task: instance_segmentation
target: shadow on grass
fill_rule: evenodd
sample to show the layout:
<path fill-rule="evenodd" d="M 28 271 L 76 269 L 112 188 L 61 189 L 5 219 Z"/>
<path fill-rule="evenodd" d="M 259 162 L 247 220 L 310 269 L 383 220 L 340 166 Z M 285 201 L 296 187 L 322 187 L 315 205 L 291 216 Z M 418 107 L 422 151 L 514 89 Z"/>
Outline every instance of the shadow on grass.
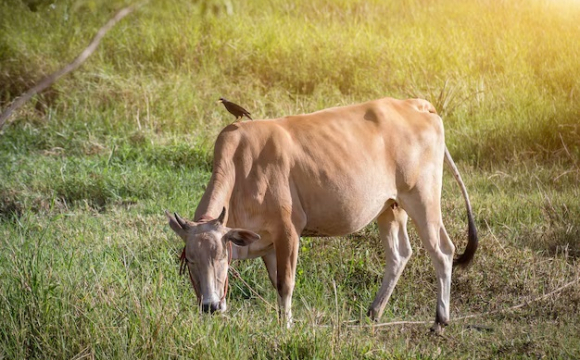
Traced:
<path fill-rule="evenodd" d="M 15 191 L 9 190 L 0 190 L 0 221 L 13 221 L 21 217 L 23 213 L 24 209 L 22 202 L 18 199 L 18 195 Z"/>
<path fill-rule="evenodd" d="M 540 251 L 545 255 L 551 257 L 563 257 L 572 261 L 580 258 L 580 220 L 577 215 L 580 208 L 577 209 L 571 205 L 562 204 L 558 205 L 554 204 L 549 200 L 546 200 L 542 208 L 544 222 L 535 227 L 520 233 L 517 237 L 517 241 L 536 251 Z"/>
<path fill-rule="evenodd" d="M 550 257 L 559 257 L 572 261 L 580 259 L 580 242 L 577 240 L 580 239 L 580 224 L 571 223 L 548 226 L 542 226 L 538 228 L 522 232 L 518 237 L 518 242 L 524 244 L 532 250 L 541 252 L 544 255 Z"/>

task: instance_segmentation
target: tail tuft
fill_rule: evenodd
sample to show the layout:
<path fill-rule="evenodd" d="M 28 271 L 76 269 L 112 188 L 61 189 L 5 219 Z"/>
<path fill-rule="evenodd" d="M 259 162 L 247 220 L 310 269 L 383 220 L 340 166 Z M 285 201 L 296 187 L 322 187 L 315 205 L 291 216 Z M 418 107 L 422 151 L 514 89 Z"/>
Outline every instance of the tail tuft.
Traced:
<path fill-rule="evenodd" d="M 478 247 L 478 240 L 477 231 L 475 226 L 475 222 L 471 213 L 472 212 L 468 212 L 468 243 L 464 251 L 464 253 L 454 260 L 453 264 L 454 268 L 456 266 L 463 268 L 467 267 L 473 259 L 476 251 Z"/>

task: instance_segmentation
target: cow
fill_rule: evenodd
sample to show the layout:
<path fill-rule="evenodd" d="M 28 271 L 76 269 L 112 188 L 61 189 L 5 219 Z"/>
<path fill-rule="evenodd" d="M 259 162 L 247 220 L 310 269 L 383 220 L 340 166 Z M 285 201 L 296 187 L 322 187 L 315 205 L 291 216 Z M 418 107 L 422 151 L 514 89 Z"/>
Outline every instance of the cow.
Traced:
<path fill-rule="evenodd" d="M 425 100 L 384 98 L 355 105 L 330 108 L 312 113 L 275 119 L 230 124 L 221 131 L 215 143 L 212 176 L 191 221 L 165 211 L 170 226 L 185 242 L 182 259 L 198 298 L 198 303 L 205 312 L 225 311 L 229 261 L 262 257 L 272 284 L 277 291 L 280 316 L 289 327 L 292 321 L 291 302 L 294 287 L 300 237 L 343 236 L 360 230 L 375 219 L 386 254 L 386 265 L 381 286 L 368 311 L 369 318 L 378 321 L 412 252 L 406 225 L 409 216 L 415 224 L 418 234 L 434 265 L 437 281 L 437 303 L 433 331 L 440 333 L 449 320 L 452 265 L 468 265 L 474 257 L 478 243 L 474 219 L 466 188 L 445 144 L 443 122 L 432 104 Z M 468 223 L 468 243 L 463 254 L 454 260 L 455 247 L 444 228 L 440 204 L 444 160 L 449 164 L 464 197 Z"/>

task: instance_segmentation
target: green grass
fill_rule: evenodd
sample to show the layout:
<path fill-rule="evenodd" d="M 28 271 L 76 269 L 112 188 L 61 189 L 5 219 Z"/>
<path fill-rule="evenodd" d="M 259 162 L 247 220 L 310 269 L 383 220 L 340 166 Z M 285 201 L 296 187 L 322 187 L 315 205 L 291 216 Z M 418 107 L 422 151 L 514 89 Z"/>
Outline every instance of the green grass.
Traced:
<path fill-rule="evenodd" d="M 286 2 L 168 1 L 156 0 L 129 16 L 108 34 L 95 54 L 81 67 L 18 111 L 0 133 L 0 358 L 256 358 L 260 359 L 393 358 L 580 358 L 579 318 L 580 288 L 578 284 L 514 311 L 484 315 L 540 297 L 580 276 L 580 47 L 580 3 L 573 1 L 389 1 L 323 0 Z M 251 288 L 231 275 L 227 314 L 216 316 L 199 315 L 188 279 L 178 276 L 177 256 L 183 244 L 168 227 L 162 211 L 166 208 L 191 217 L 211 174 L 213 141 L 222 127 L 234 119 L 213 102 L 223 95 L 247 107 L 256 118 L 277 117 L 382 97 L 423 97 L 433 102 L 444 117 L 448 145 L 459 166 L 474 207 L 481 243 L 474 265 L 453 275 L 451 317 L 480 313 L 482 317 L 452 322 L 442 338 L 430 335 L 427 324 L 369 328 L 365 314 L 379 286 L 383 271 L 382 250 L 374 224 L 347 238 L 302 238 L 293 310 L 297 322 L 289 332 L 282 329 L 272 308 L 276 298 L 261 261 L 234 262 L 234 266 Z M 37 1 L 34 13 L 20 0 L 0 2 L 0 104 L 2 108 L 41 78 L 72 60 L 123 1 Z M 435 304 L 434 268 L 410 225 L 414 253 L 381 320 L 432 320 Z M 461 194 L 446 171 L 443 198 L 444 221 L 460 252 L 465 247 L 466 223 Z"/>

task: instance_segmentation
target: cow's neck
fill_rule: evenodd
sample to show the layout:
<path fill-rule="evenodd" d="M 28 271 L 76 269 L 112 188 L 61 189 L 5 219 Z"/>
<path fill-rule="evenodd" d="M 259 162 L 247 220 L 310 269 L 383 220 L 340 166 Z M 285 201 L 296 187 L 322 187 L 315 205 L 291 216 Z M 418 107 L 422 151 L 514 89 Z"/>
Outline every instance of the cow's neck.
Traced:
<path fill-rule="evenodd" d="M 231 194 L 231 187 L 232 181 L 223 175 L 217 175 L 224 173 L 214 171 L 206 189 L 198 206 L 195 213 L 194 221 L 197 221 L 205 219 L 214 219 L 218 217 L 225 206 L 228 210 Z"/>
<path fill-rule="evenodd" d="M 241 247 L 234 244 L 233 243 L 231 248 L 232 252 L 232 259 L 237 260 L 244 260 L 250 258 L 248 255 L 248 247 Z"/>

